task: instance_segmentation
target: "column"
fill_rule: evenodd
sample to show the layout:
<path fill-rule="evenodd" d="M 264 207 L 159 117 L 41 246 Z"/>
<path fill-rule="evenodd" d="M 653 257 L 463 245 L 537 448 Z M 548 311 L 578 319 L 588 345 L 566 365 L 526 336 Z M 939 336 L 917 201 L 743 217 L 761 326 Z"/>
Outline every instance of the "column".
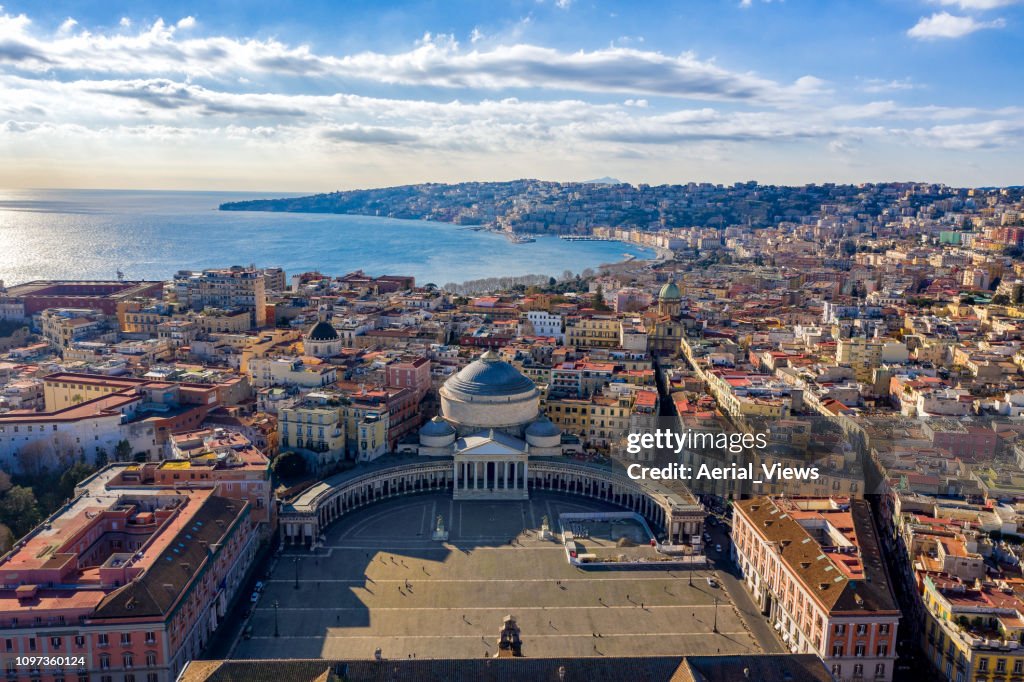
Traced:
<path fill-rule="evenodd" d="M 526 490 L 528 489 L 528 461 L 523 461 L 523 489 Z"/>
<path fill-rule="evenodd" d="M 453 462 L 453 471 L 454 479 L 453 490 L 458 490 L 458 484 L 459 476 L 458 478 L 459 470 L 460 466 L 458 462 Z"/>
<path fill-rule="evenodd" d="M 509 466 L 509 462 L 505 461 L 503 464 L 503 489 L 508 489 Z"/>
<path fill-rule="evenodd" d="M 476 489 L 478 486 L 478 470 L 477 461 L 472 461 L 473 468 L 473 489 Z"/>

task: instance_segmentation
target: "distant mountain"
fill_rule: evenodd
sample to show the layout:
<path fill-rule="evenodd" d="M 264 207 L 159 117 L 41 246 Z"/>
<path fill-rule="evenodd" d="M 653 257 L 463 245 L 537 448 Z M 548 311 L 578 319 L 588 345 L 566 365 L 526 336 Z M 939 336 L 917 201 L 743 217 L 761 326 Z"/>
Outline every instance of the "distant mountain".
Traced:
<path fill-rule="evenodd" d="M 618 179 L 606 176 L 600 178 L 582 181 L 581 184 L 610 185 L 627 184 L 622 181 Z"/>

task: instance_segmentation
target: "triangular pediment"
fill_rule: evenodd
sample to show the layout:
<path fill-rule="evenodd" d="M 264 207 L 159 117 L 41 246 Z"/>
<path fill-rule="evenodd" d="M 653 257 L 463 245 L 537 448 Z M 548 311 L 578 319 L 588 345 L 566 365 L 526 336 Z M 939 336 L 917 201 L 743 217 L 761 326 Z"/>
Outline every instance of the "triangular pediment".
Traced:
<path fill-rule="evenodd" d="M 456 441 L 455 446 L 456 455 L 491 456 L 507 456 L 522 455 L 527 452 L 527 444 L 521 440 L 500 432 L 480 432 L 482 433 L 467 436 Z"/>

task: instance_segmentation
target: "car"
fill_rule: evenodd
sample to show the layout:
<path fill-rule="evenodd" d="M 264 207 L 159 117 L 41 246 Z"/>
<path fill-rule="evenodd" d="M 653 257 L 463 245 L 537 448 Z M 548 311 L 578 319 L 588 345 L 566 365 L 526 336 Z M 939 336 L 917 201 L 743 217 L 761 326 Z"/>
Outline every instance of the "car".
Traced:
<path fill-rule="evenodd" d="M 720 544 L 716 544 L 715 547 L 715 551 L 719 553 L 723 552 L 722 551 L 722 547 Z"/>
<path fill-rule="evenodd" d="M 264 582 L 260 581 L 257 581 L 255 585 L 255 591 L 257 592 L 261 592 L 264 590 L 265 586 Z"/>
<path fill-rule="evenodd" d="M 717 588 L 718 586 L 718 582 L 713 577 L 709 576 L 706 579 L 709 586 L 713 588 Z"/>
<path fill-rule="evenodd" d="M 703 536 L 703 540 L 704 538 L 705 542 L 709 542 L 711 540 L 711 536 L 710 533 L 704 533 Z"/>
<path fill-rule="evenodd" d="M 251 639 L 253 633 L 253 629 L 252 625 L 247 625 L 244 629 L 242 635 L 243 639 L 247 640 Z"/>
<path fill-rule="evenodd" d="M 260 596 L 260 592 L 254 591 L 250 597 L 250 601 L 254 604 L 258 602 Z"/>

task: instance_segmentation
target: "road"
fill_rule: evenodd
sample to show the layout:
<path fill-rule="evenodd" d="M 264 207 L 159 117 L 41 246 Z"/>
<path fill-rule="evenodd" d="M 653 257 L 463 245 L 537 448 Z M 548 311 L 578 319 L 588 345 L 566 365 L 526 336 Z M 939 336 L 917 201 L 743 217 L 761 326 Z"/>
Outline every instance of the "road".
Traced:
<path fill-rule="evenodd" d="M 709 522 L 704 525 L 712 538 L 706 549 L 710 562 L 717 570 L 723 587 L 738 610 L 748 630 L 766 653 L 786 653 L 786 649 L 767 620 L 761 613 L 740 578 L 738 569 L 729 557 L 729 547 L 728 526 L 720 521 L 713 524 Z M 722 552 L 715 551 L 716 545 L 721 545 Z"/>

